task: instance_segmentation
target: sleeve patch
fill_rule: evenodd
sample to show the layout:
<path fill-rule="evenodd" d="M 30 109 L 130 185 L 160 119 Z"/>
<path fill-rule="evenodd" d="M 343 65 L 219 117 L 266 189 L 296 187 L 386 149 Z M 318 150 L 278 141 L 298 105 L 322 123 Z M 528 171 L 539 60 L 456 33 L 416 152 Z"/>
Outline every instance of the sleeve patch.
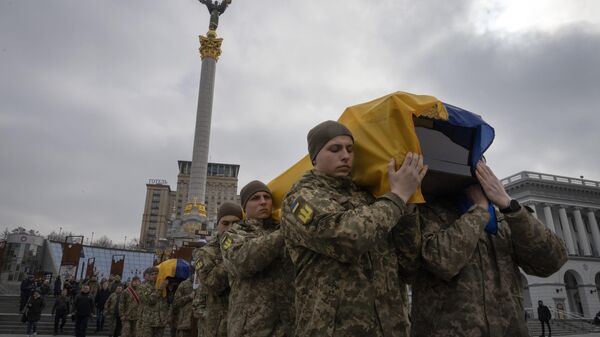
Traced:
<path fill-rule="evenodd" d="M 227 251 L 232 245 L 233 243 L 232 239 L 228 236 L 225 236 L 225 237 L 222 242 L 222 246 L 223 250 Z"/>
<path fill-rule="evenodd" d="M 201 270 L 204 265 L 202 261 L 200 260 L 199 259 L 196 263 L 195 268 L 197 270 Z"/>
<path fill-rule="evenodd" d="M 299 197 L 291 204 L 291 208 L 292 212 L 297 219 L 301 221 L 304 225 L 308 224 L 313 218 L 314 214 L 313 208 L 301 197 Z"/>

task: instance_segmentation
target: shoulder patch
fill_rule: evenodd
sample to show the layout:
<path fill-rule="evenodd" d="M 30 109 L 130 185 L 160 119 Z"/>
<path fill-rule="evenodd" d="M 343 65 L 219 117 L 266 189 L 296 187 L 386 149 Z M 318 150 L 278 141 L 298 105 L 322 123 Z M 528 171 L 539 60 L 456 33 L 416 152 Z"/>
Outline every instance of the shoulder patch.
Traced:
<path fill-rule="evenodd" d="M 226 235 L 223 240 L 222 242 L 222 246 L 223 250 L 227 250 L 231 247 L 233 242 L 231 238 L 230 237 Z"/>
<path fill-rule="evenodd" d="M 301 197 L 297 197 L 291 205 L 291 210 L 295 217 L 299 220 L 305 225 L 309 223 L 313 219 L 314 213 L 313 208 Z"/>
<path fill-rule="evenodd" d="M 202 261 L 200 260 L 198 260 L 195 265 L 195 269 L 198 270 L 200 270 L 204 265 Z"/>

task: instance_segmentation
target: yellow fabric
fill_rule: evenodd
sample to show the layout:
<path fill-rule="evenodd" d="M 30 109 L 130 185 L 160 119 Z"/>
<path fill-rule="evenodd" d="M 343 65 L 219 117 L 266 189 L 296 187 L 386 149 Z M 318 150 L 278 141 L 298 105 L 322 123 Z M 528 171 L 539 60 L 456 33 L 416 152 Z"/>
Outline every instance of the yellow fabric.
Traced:
<path fill-rule="evenodd" d="M 417 137 L 412 116 L 448 120 L 448 113 L 442 102 L 432 96 L 418 95 L 402 92 L 396 92 L 371 101 L 349 107 L 343 112 L 338 121 L 350 129 L 353 134 L 355 155 L 352 176 L 355 183 L 367 189 L 376 197 L 380 196 L 389 191 L 389 183 L 387 175 L 387 164 L 392 157 L 396 159 L 398 169 L 408 152 L 421 153 L 419 141 Z M 274 215 L 278 220 L 283 199 L 294 183 L 307 171 L 314 167 L 307 155 L 268 184 L 272 192 L 273 200 Z M 424 199 L 419 188 L 409 201 L 413 203 L 423 203 Z"/>
<path fill-rule="evenodd" d="M 169 277 L 175 277 L 177 264 L 177 259 L 168 259 L 156 266 L 159 270 L 156 280 L 155 284 L 155 288 L 159 288 L 163 281 L 164 281 Z M 163 297 L 166 297 L 166 289 L 163 289 L 162 294 Z"/>

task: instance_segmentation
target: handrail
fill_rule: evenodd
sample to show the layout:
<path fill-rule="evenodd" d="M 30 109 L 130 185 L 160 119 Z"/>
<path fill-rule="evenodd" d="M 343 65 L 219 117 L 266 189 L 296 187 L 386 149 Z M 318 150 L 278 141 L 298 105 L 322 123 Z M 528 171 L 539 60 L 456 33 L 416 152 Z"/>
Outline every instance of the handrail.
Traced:
<path fill-rule="evenodd" d="M 556 320 L 560 319 L 583 320 L 587 321 L 591 320 L 591 318 L 587 318 L 581 314 L 564 310 L 558 309 L 553 306 L 548 306 L 549 309 L 552 315 L 552 319 Z M 528 307 L 523 309 L 528 313 L 531 318 L 533 318 L 536 311 L 533 310 L 537 309 L 532 307 Z M 559 318 L 559 317 L 563 317 L 564 318 Z"/>

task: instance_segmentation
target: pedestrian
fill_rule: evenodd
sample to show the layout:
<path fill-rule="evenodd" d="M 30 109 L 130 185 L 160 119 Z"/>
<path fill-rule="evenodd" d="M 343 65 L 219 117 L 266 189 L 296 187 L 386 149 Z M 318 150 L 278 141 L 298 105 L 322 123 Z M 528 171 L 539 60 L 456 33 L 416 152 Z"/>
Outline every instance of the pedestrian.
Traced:
<path fill-rule="evenodd" d="M 40 294 L 45 298 L 49 295 L 51 291 L 50 284 L 49 280 L 45 279 L 47 280 L 43 280 L 40 287 Z"/>
<path fill-rule="evenodd" d="M 95 297 L 96 315 L 96 332 L 103 331 L 105 322 L 104 311 L 105 304 L 111 294 L 106 281 L 100 284 L 100 288 L 97 292 Z"/>
<path fill-rule="evenodd" d="M 395 160 L 391 160 L 387 168 L 391 191 L 375 199 L 369 192 L 353 183 L 351 175 L 355 156 L 353 135 L 350 130 L 340 123 L 332 121 L 325 121 L 312 128 L 307 135 L 308 150 L 314 169 L 308 171 L 294 184 L 284 200 L 282 212 L 282 227 L 287 247 L 295 267 L 296 305 L 295 336 L 379 336 L 383 337 L 409 336 L 408 302 L 406 285 L 399 276 L 399 260 L 405 256 L 398 256 L 392 235 L 394 230 L 409 230 L 409 242 L 419 238 L 416 216 L 406 204 L 409 198 L 416 190 L 427 171 L 422 162 L 422 157 L 409 153 L 398 171 L 395 167 Z M 410 252 L 415 260 L 418 254 L 414 249 Z"/>
<path fill-rule="evenodd" d="M 419 267 L 412 284 L 412 335 L 416 337 L 457 336 L 530 336 L 523 313 L 521 277 L 520 269 L 528 274 L 540 277 L 547 277 L 557 272 L 567 259 L 566 249 L 563 241 L 532 215 L 532 210 L 521 205 L 507 194 L 502 183 L 484 162 L 479 162 L 475 168 L 475 177 L 479 183 L 469 186 L 465 191 L 455 190 L 446 195 L 435 197 L 426 195 L 427 203 L 419 206 L 420 222 L 422 235 Z"/>
<path fill-rule="evenodd" d="M 27 302 L 26 309 L 27 335 L 30 336 L 37 336 L 37 324 L 40 320 L 42 311 L 45 306 L 44 300 L 40 293 L 40 291 L 36 289 L 33 293 L 31 297 Z"/>
<path fill-rule="evenodd" d="M 61 277 L 59 276 L 57 276 L 54 283 L 54 291 L 53 293 L 54 297 L 58 297 L 61 295 L 62 287 Z"/>
<path fill-rule="evenodd" d="M 294 292 L 293 281 L 294 271 L 292 263 L 285 249 L 284 239 L 278 223 L 272 218 L 272 199 L 271 192 L 265 184 L 259 181 L 252 181 L 241 189 L 241 204 L 247 218 L 231 227 L 220 237 L 220 248 L 231 287 L 228 312 L 228 335 L 237 337 L 248 336 L 292 336 L 294 323 Z"/>
<path fill-rule="evenodd" d="M 139 288 L 140 305 L 137 332 L 138 337 L 162 337 L 167 323 L 168 305 L 165 297 L 162 296 L 162 293 L 166 288 L 169 282 L 165 279 L 161 284 L 158 289 L 155 286 L 156 280 L 158 273 L 158 268 L 154 267 L 149 267 L 144 272 L 144 281 Z"/>
<path fill-rule="evenodd" d="M 94 298 L 90 294 L 90 289 L 89 285 L 85 284 L 81 288 L 81 293 L 75 297 L 73 304 L 73 315 L 75 319 L 75 337 L 85 337 L 86 335 L 89 318 L 93 316 L 95 307 L 94 302 Z"/>
<path fill-rule="evenodd" d="M 64 332 L 64 327 L 66 323 L 67 316 L 70 311 L 70 300 L 68 296 L 68 291 L 65 289 L 63 289 L 60 295 L 55 298 L 54 304 L 52 308 L 52 313 L 54 316 L 54 335 L 57 335 L 59 332 L 62 333 Z"/>
<path fill-rule="evenodd" d="M 551 313 L 549 309 L 546 305 L 543 304 L 542 300 L 538 301 L 538 317 L 541 324 L 542 332 L 541 336 L 539 337 L 544 337 L 545 335 L 545 329 L 544 324 L 547 326 L 548 330 L 548 337 L 551 337 L 551 327 L 549 321 L 550 323 L 551 317 Z"/>
<path fill-rule="evenodd" d="M 117 337 L 121 335 L 122 324 L 120 317 L 119 307 L 122 297 L 122 293 L 123 289 L 122 285 L 118 285 L 114 292 L 108 298 L 104 307 L 104 317 L 106 318 L 106 322 L 109 326 L 109 337 Z M 103 282 L 107 284 L 109 282 L 105 281 Z"/>
<path fill-rule="evenodd" d="M 21 282 L 20 287 L 20 301 L 19 312 L 23 311 L 27 302 L 31 296 L 35 288 L 35 284 L 34 279 L 32 274 L 28 274 L 26 278 Z"/>
<path fill-rule="evenodd" d="M 96 275 L 92 275 L 89 280 L 84 280 L 84 284 L 85 284 L 89 285 L 90 289 L 90 296 L 92 296 L 92 298 L 96 298 L 95 297 L 100 288 L 100 286 L 97 280 L 97 276 Z"/>
<path fill-rule="evenodd" d="M 227 337 L 227 315 L 230 289 L 228 276 L 224 266 L 220 247 L 219 238 L 235 223 L 239 222 L 243 217 L 243 211 L 239 205 L 229 202 L 225 202 L 219 207 L 217 215 L 217 236 L 204 246 L 196 250 L 194 259 L 199 281 L 205 289 L 206 295 L 206 315 L 205 334 L 208 336 Z"/>
<path fill-rule="evenodd" d="M 129 286 L 124 290 L 118 305 L 118 313 L 119 313 L 122 325 L 121 337 L 136 337 L 137 335 L 140 306 L 141 301 L 138 292 L 140 283 L 140 279 L 138 276 L 134 276 Z"/>
<path fill-rule="evenodd" d="M 176 337 L 191 337 L 192 319 L 192 302 L 194 298 L 194 291 L 192 282 L 193 276 L 193 272 L 190 277 L 179 284 L 175 292 L 174 299 L 171 305 L 172 313 L 173 311 L 175 317 L 174 324 L 176 328 Z"/>

